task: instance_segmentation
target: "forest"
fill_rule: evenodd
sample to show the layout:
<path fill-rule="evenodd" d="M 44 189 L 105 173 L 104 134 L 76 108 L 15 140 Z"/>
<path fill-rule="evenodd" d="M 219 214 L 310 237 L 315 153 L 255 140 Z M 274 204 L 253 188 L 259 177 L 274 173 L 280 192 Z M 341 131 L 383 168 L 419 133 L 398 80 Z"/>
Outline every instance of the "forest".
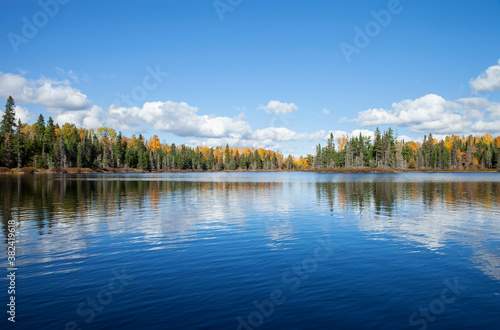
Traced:
<path fill-rule="evenodd" d="M 285 157 L 280 153 L 271 150 L 222 146 L 214 148 L 203 146 L 192 148 L 185 145 L 163 144 L 156 135 L 147 140 L 142 135 L 127 137 L 111 128 L 103 127 L 96 130 L 77 127 L 69 122 L 59 127 L 50 117 L 46 121 L 42 114 L 32 125 L 15 120 L 15 103 L 13 97 L 8 97 L 0 128 L 0 167 L 9 168 L 63 169 L 72 168 L 85 168 L 100 169 L 104 168 L 135 169 L 147 171 L 172 170 L 295 170 L 340 168 L 349 169 L 361 168 L 406 169 L 478 170 L 483 169 L 500 169 L 500 137 L 493 138 L 489 133 L 482 136 L 448 136 L 443 140 L 434 139 L 431 134 L 425 136 L 422 143 L 410 141 L 399 141 L 391 128 L 383 132 L 376 129 L 374 139 L 362 135 L 350 137 L 342 136 L 335 138 L 331 133 L 324 146 L 318 145 L 315 154 L 297 158 L 291 155 Z"/>

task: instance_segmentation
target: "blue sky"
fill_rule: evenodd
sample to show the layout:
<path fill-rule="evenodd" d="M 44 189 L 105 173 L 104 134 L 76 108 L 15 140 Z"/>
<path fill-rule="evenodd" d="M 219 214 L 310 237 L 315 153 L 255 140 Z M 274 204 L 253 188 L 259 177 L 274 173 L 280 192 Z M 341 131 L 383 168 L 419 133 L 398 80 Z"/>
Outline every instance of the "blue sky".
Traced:
<path fill-rule="evenodd" d="M 343 134 L 371 134 L 377 126 L 384 130 L 390 126 L 397 130 L 401 138 L 418 140 L 430 132 L 439 137 L 451 134 L 500 134 L 500 1 L 309 1 L 245 0 L 111 1 L 53 0 L 31 1 L 4 1 L 0 22 L 0 102 L 12 95 L 16 101 L 18 115 L 25 122 L 32 123 L 40 113 L 52 117 L 61 124 L 68 121 L 90 128 L 108 125 L 125 134 L 142 133 L 147 139 L 156 134 L 166 143 L 247 146 L 272 148 L 287 154 L 302 155 L 314 152 L 310 147 L 323 142 L 331 130 L 337 138 Z"/>

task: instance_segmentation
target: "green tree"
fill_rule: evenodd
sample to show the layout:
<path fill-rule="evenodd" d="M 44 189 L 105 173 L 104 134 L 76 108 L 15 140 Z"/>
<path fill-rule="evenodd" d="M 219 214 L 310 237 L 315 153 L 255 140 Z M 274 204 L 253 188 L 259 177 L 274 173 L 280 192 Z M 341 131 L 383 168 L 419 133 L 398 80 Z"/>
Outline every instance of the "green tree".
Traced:
<path fill-rule="evenodd" d="M 9 96 L 6 103 L 4 112 L 0 126 L 0 140 L 1 144 L 2 154 L 1 160 L 4 166 L 9 167 L 13 167 L 14 163 L 14 146 L 13 142 L 14 136 L 14 128 L 16 127 L 15 120 L 15 103 L 13 98 Z"/>
<path fill-rule="evenodd" d="M 384 151 L 383 147 L 381 134 L 379 128 L 377 127 L 375 132 L 374 141 L 373 152 L 375 160 L 377 166 L 379 166 L 382 159 L 383 151 Z"/>

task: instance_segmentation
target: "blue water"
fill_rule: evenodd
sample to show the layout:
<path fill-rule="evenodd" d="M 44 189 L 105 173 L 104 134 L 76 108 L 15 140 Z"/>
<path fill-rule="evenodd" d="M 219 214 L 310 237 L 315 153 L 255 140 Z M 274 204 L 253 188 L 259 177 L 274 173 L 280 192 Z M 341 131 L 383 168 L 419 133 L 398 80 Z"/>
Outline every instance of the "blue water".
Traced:
<path fill-rule="evenodd" d="M 212 329 L 499 329 L 500 319 L 500 174 L 425 174 L 357 175 L 294 173 L 175 173 L 65 176 L 0 176 L 0 189 L 3 256 L 0 265 L 7 275 L 7 220 L 18 221 L 16 251 L 16 329 L 107 329 L 111 328 Z M 9 325 L 7 310 L 9 280 L 2 276 L 0 289 L 3 306 L 1 326 Z"/>

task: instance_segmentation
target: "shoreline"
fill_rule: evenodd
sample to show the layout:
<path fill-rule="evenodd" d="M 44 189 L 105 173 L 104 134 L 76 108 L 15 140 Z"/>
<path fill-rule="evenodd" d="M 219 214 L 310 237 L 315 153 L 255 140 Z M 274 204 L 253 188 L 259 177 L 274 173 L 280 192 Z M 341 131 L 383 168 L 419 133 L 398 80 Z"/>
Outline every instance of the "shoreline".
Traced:
<path fill-rule="evenodd" d="M 149 171 L 137 169 L 111 168 L 96 169 L 86 168 L 70 168 L 66 169 L 60 168 L 50 169 L 37 169 L 31 168 L 15 168 L 11 169 L 5 168 L 0 168 L 0 175 L 30 175 L 37 174 L 41 175 L 62 174 L 118 174 L 145 173 L 186 173 L 235 172 L 299 172 L 308 173 L 331 174 L 387 174 L 410 173 L 500 173 L 500 169 L 468 169 L 470 170 L 458 169 L 395 169 L 373 168 L 354 168 L 350 169 L 340 168 L 318 169 L 282 170 L 222 170 L 218 171 L 214 170 L 180 170 L 178 169 Z"/>

